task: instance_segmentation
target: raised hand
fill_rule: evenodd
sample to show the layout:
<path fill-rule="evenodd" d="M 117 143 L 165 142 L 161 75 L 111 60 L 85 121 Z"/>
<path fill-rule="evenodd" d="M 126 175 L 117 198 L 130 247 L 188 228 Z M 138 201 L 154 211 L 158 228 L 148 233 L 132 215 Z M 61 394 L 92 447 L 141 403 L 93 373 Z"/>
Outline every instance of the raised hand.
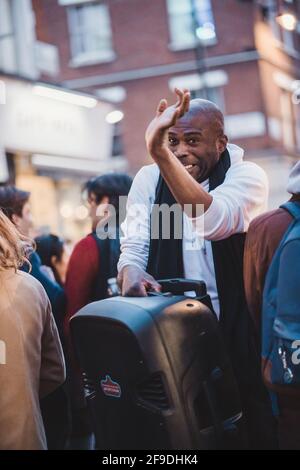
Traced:
<path fill-rule="evenodd" d="M 175 92 L 177 96 L 177 102 L 173 105 L 169 106 L 166 99 L 162 99 L 158 105 L 155 118 L 151 122 L 148 127 L 145 134 L 147 149 L 153 158 L 159 157 L 161 152 L 167 147 L 166 142 L 166 135 L 169 128 L 175 125 L 176 121 L 180 118 L 189 110 L 190 98 L 190 94 L 188 90 L 180 90 L 176 88 Z"/>

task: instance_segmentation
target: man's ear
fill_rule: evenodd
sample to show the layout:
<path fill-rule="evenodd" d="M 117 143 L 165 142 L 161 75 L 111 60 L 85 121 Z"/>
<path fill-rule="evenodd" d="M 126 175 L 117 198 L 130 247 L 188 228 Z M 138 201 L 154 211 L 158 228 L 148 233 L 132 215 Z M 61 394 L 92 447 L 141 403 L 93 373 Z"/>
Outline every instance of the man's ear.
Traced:
<path fill-rule="evenodd" d="M 217 149 L 220 156 L 225 150 L 227 146 L 228 142 L 228 137 L 224 134 L 218 138 L 217 143 Z"/>
<path fill-rule="evenodd" d="M 101 200 L 100 204 L 103 204 L 108 205 L 109 203 L 109 197 L 107 196 L 103 196 Z"/>
<path fill-rule="evenodd" d="M 101 199 L 101 200 L 98 206 L 99 212 L 100 213 L 105 212 L 107 209 L 107 205 L 108 207 L 110 200 L 109 202 L 109 197 L 107 196 L 103 196 Z M 105 214 L 100 214 L 103 215 Z"/>

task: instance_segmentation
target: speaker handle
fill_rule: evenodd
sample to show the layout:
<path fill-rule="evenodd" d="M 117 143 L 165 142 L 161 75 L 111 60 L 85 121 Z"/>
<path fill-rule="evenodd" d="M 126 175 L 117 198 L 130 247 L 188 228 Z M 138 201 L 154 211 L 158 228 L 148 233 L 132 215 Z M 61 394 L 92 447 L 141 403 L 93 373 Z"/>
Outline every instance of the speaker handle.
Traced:
<path fill-rule="evenodd" d="M 177 278 L 172 279 L 168 279 L 156 280 L 162 286 L 162 292 L 170 292 L 176 295 L 182 295 L 188 291 L 194 291 L 197 297 L 203 297 L 207 295 L 207 291 L 205 281 Z"/>

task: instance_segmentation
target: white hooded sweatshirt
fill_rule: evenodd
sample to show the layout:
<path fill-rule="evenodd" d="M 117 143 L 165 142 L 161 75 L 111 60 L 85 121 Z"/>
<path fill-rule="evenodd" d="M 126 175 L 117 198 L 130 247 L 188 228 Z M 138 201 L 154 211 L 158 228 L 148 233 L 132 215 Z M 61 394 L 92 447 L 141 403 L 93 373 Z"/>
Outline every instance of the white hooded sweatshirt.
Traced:
<path fill-rule="evenodd" d="M 268 181 L 265 172 L 256 164 L 243 160 L 244 150 L 233 144 L 228 144 L 227 148 L 231 159 L 231 165 L 227 172 L 224 183 L 209 193 L 214 199 L 205 214 L 195 218 L 191 218 L 184 214 L 183 233 L 183 261 L 185 278 L 190 279 L 203 280 L 206 284 L 208 293 L 211 298 L 215 312 L 218 316 L 220 311 L 212 251 L 211 242 L 227 238 L 234 234 L 246 232 L 252 219 L 266 210 L 268 195 Z M 155 193 L 159 175 L 159 167 L 155 164 L 142 167 L 134 179 L 127 201 L 127 216 L 121 227 L 123 232 L 121 239 L 121 254 L 118 266 L 119 271 L 125 266 L 134 265 L 146 271 L 148 259 L 150 235 L 150 216 L 155 197 Z M 200 184 L 207 192 L 209 189 L 209 179 Z"/>

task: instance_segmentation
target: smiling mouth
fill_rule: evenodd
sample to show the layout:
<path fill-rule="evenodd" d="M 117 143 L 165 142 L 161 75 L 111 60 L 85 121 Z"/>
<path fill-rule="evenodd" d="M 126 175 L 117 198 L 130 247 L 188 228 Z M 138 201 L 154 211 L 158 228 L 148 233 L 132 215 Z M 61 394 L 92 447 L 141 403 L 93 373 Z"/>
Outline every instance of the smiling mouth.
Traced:
<path fill-rule="evenodd" d="M 193 169 L 196 165 L 194 164 L 190 164 L 188 165 L 184 165 L 185 169 L 189 170 Z"/>

